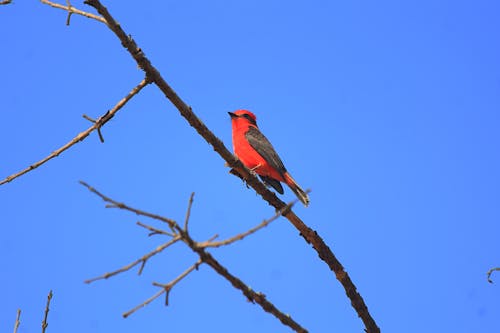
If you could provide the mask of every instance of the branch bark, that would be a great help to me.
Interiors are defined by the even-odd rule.
[[[99,0],[87,0],[83,3],[93,6],[106,21],[108,26],[115,34],[142,70],[146,73],[146,77],[152,81],[164,94],[178,110],[187,121],[213,148],[232,168],[236,170],[257,193],[272,206],[278,210],[282,209],[287,205],[263,185],[239,160],[234,157],[224,145],[205,125],[193,112],[191,108],[183,101],[163,78],[159,72],[151,63],[142,50],[136,43],[130,35],[126,34],[119,24]],[[326,262],[344,288],[347,296],[351,299],[351,304],[363,322],[368,333],[377,333],[381,331],[370,314],[364,301],[347,273],[339,261],[317,232],[306,226],[300,218],[291,211],[282,213],[297,229],[307,242],[312,245],[322,260]]]
[[[56,157],[77,143],[84,140],[87,137],[95,130],[99,132],[101,127],[114,117],[114,116],[130,99],[143,89],[150,82],[145,78],[135,87],[121,100],[110,110],[109,110],[97,120],[93,121],[94,124],[84,131],[75,136],[73,139],[44,158],[17,173],[11,175],[0,181],[0,185],[5,184],[37,168],[52,159]]]
[[[200,247],[198,243],[190,236],[188,231],[181,227],[174,220],[163,217],[159,215],[146,212],[116,201],[106,196],[81,180],[80,183],[107,203],[109,208],[116,207],[134,213],[138,215],[147,217],[167,223],[171,229],[175,230],[176,235],[194,252],[198,255],[201,262],[208,265],[220,275],[230,282],[234,287],[242,292],[250,302],[259,304],[265,311],[271,314],[281,321],[284,325],[288,326],[297,332],[304,333],[308,331],[300,325],[289,316],[283,313],[270,302],[266,298],[264,294],[254,291],[250,288],[241,280],[237,277],[233,275],[210,254],[204,247]],[[161,295],[161,290],[145,302],[147,304]],[[115,272],[121,272],[133,267],[134,263]],[[102,278],[106,278],[106,274],[98,278],[89,280],[92,281]],[[190,200],[189,211],[192,203],[192,195]],[[179,280],[185,277],[182,273]],[[193,270],[188,269],[186,275]],[[130,315],[130,311],[123,315]],[[142,260],[138,260],[135,263],[136,264]],[[132,313],[137,309],[133,308]]]

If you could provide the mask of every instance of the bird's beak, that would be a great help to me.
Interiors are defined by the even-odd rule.
[[[229,114],[231,118],[236,118],[237,116],[237,115],[231,112],[228,112],[228,114]]]

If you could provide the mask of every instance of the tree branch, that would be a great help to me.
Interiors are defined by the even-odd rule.
[[[109,273],[106,273],[100,276],[83,281],[88,284],[101,279],[107,279],[113,276],[123,272],[127,271],[141,263],[140,270],[139,268],[138,275],[140,275],[148,259],[157,254],[161,252],[171,245],[177,242],[181,238],[178,236],[176,236],[170,240],[170,241],[159,246],[154,250],[138,259],[131,263],[121,268]]]
[[[163,217],[159,215],[146,212],[116,201],[106,196],[81,180],[80,183],[90,191],[98,196],[107,203],[106,207],[118,208],[143,216],[144,216],[170,224],[171,229],[175,230],[177,236],[194,252],[198,255],[200,261],[208,265],[220,275],[230,282],[234,287],[242,292],[250,302],[259,304],[265,311],[270,313],[286,325],[298,332],[308,332],[290,317],[282,312],[266,299],[265,295],[261,293],[255,292],[242,281],[231,273],[223,266],[209,253],[204,248],[200,247],[196,241],[192,239],[188,232],[182,228],[173,220]],[[141,304],[148,304],[159,296],[164,292],[160,291]],[[128,316],[131,312],[123,314]],[[138,308],[143,307],[139,304]]]
[[[273,217],[270,218],[263,221],[258,225],[250,229],[245,232],[238,234],[225,240],[215,242],[211,240],[197,244],[200,248],[214,247],[214,248],[223,246],[231,244],[244,238],[269,225],[271,223],[277,219],[282,215],[284,211],[292,208],[294,204],[298,202],[298,199],[295,200],[287,204],[282,210],[278,210]]]
[[[90,13],[77,9],[71,5],[69,1],[67,0],[67,6],[66,6],[46,0],[40,0],[41,2],[50,6],[56,8],[64,10],[68,12],[68,16],[67,18],[66,25],[69,25],[71,15],[74,14],[80,15],[89,18],[94,19],[105,24],[107,24],[107,22],[100,16]]]
[[[48,295],[44,314],[44,318],[42,322],[42,333],[45,333],[45,331],[48,325],[47,319],[48,317],[50,303],[53,295],[52,290],[50,290]]]
[[[176,278],[167,284],[161,284],[154,282],[153,283],[154,286],[157,286],[163,288],[145,301],[132,309],[124,313],[122,316],[126,318],[133,313],[139,309],[147,305],[160,296],[164,293],[166,293],[165,305],[168,306],[168,302],[170,290],[181,280],[185,277],[190,273],[196,269],[197,270],[202,261],[198,259],[198,261],[181,274]]]
[[[105,124],[134,96],[146,86],[150,82],[145,78],[111,109],[94,122],[94,124],[84,131],[80,133],[67,143],[44,158],[17,173],[11,175],[0,181],[0,185],[7,183],[37,168],[51,159],[56,157],[77,143],[84,140],[87,137],[95,130],[99,130]]]
[[[493,272],[494,271],[500,271],[500,267],[496,267],[494,268],[490,268],[492,269],[488,270],[487,275],[487,279],[489,283],[493,283],[493,280],[491,279],[491,275]]]
[[[14,328],[14,333],[17,333],[20,323],[20,321],[21,309],[18,309],[17,312]]]
[[[195,129],[232,168],[236,170],[259,195],[277,210],[282,209],[286,204],[270,191],[237,159],[229,152],[220,139],[215,136],[193,112],[191,108],[183,101],[167,83],[138,46],[131,36],[126,34],[121,27],[99,0],[87,0],[83,3],[93,6],[107,22],[108,26],[120,40],[122,44],[136,61],[138,65],[174,105],[191,126]],[[292,211],[282,213],[298,230],[307,242],[312,245],[322,260],[326,262],[344,288],[347,296],[351,299],[351,304],[363,322],[368,333],[376,333],[380,331],[375,321],[371,316],[365,303],[349,276],[339,261],[317,232],[311,229]]]

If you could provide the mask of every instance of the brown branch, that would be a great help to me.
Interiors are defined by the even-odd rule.
[[[99,129],[111,119],[125,104],[143,88],[150,83],[147,79],[144,79],[110,110],[105,113],[105,114],[95,121],[95,123],[86,130],[80,133],[67,143],[44,158],[17,173],[11,175],[0,181],[0,185],[7,183],[37,168],[48,161],[56,157],[77,143],[83,140],[91,134],[94,130]]]
[[[491,280],[491,275],[493,272],[494,271],[500,271],[500,267],[496,267],[494,268],[490,268],[492,269],[488,270],[487,275],[487,279],[489,283],[493,283],[493,280]]]
[[[156,293],[151,297],[146,300],[132,309],[124,313],[123,313],[122,317],[126,318],[135,312],[139,309],[144,307],[163,294],[166,293],[166,298],[165,303],[168,307],[168,300],[170,291],[176,284],[190,273],[196,269],[197,270],[199,265],[202,263],[200,259],[198,261],[181,274],[176,278],[167,284],[161,284],[153,282],[154,287],[155,286],[161,287],[161,290]]]
[[[50,303],[53,295],[52,290],[50,290],[48,295],[44,314],[44,318],[42,322],[42,333],[45,333],[45,331],[48,325],[47,319],[48,317]]]
[[[140,222],[136,222],[137,225],[142,227],[150,231],[149,236],[160,234],[166,235],[172,237],[172,238],[177,237],[177,234],[173,233],[160,229],[154,227],[149,225],[144,224]]]
[[[107,22],[109,27],[120,40],[123,45],[138,64],[139,68],[143,69],[147,77],[151,79],[178,110],[188,122],[213,148],[232,168],[236,170],[259,195],[277,210],[282,209],[286,204],[270,191],[237,159],[229,152],[220,139],[215,136],[193,112],[191,108],[183,101],[167,83],[131,37],[125,32],[99,0],[87,0],[83,3],[93,6]],[[363,299],[357,291],[355,286],[339,261],[317,232],[311,229],[291,210],[283,214],[298,230],[307,243],[311,244],[322,260],[326,262],[344,288],[347,296],[351,299],[351,304],[364,323],[366,331],[370,333],[381,332],[375,321],[371,316]]]
[[[131,269],[139,264],[141,264],[138,274],[139,275],[141,274],[144,267],[148,259],[157,254],[161,252],[171,245],[177,242],[181,237],[177,236],[170,240],[170,241],[159,246],[154,250],[145,255],[131,263],[123,267],[112,272],[106,273],[100,276],[83,281],[88,284],[101,279],[107,279],[113,276]]]
[[[184,229],[187,233],[188,231],[188,223],[190,218],[191,208],[193,203],[194,193],[194,191],[190,196],[189,202],[188,203],[188,207],[186,213],[184,224]]]
[[[106,196],[81,180],[80,183],[107,203],[106,207],[111,207],[118,208],[143,216],[149,217],[169,224],[171,228],[175,230],[184,243],[188,245],[199,257],[202,262],[207,264],[219,274],[231,283],[234,287],[242,292],[250,302],[259,304],[263,309],[278,318],[283,324],[288,326],[298,332],[308,332],[290,317],[279,310],[270,302],[266,298],[264,294],[255,292],[251,289],[242,281],[231,273],[223,266],[209,253],[204,248],[197,246],[198,243],[192,239],[188,232],[179,226],[175,221],[131,207],[123,203],[118,202]],[[145,302],[150,302],[162,294],[159,292]]]
[[[72,6],[68,0],[66,1],[67,5],[68,6],[66,6],[46,0],[40,0],[41,2],[50,6],[56,8],[64,10],[68,12],[68,16],[66,21],[66,25],[70,25],[70,18],[72,14],[76,14],[79,15],[99,21],[105,24],[107,24],[106,20],[100,16],[80,10]]]
[[[21,309],[18,309],[17,312],[14,328],[14,333],[17,333],[19,325],[20,325],[20,321]]]
[[[246,237],[267,226],[274,221],[278,219],[282,215],[284,211],[292,208],[294,204],[298,202],[298,199],[295,200],[287,204],[283,209],[276,212],[275,215],[270,218],[263,221],[258,225],[250,229],[245,232],[238,234],[225,240],[215,242],[211,239],[205,242],[199,243],[197,245],[198,247],[205,248],[210,247],[214,247],[214,248],[223,246],[228,245],[237,241],[241,240]]]
[[[0,5],[6,5],[11,3],[13,1],[11,0],[2,0],[1,2],[0,0]]]

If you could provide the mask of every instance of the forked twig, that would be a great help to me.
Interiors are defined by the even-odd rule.
[[[223,266],[208,252],[202,247],[200,247],[196,241],[192,239],[188,232],[182,228],[173,220],[163,217],[159,215],[146,212],[116,201],[104,195],[94,188],[82,181],[79,181],[82,185],[106,202],[106,207],[119,208],[139,215],[144,216],[167,223],[171,229],[175,231],[174,235],[179,237],[189,248],[199,256],[199,263],[195,264],[205,263],[232,284],[236,288],[242,292],[250,302],[259,304],[265,311],[273,315],[286,325],[298,332],[308,332],[290,317],[282,312],[266,299],[265,295],[254,291],[238,278],[232,274]],[[164,293],[161,290],[140,305],[123,315],[126,316],[149,303]],[[195,268],[190,268],[177,278],[180,280]],[[148,226],[148,230],[152,230],[156,233],[161,233],[152,227]],[[138,260],[133,263],[138,264],[142,260]],[[118,273],[126,269],[115,271]],[[166,285],[161,286],[172,288]],[[188,207],[190,210],[191,202]],[[165,292],[169,293],[165,288]]]
[[[84,282],[88,284],[101,279],[107,279],[115,275],[122,273],[131,269],[139,264],[141,264],[138,274],[139,275],[141,274],[144,267],[148,259],[157,254],[161,252],[167,248],[171,245],[177,242],[181,237],[177,236],[170,240],[170,241],[159,246],[154,250],[145,255],[131,263],[121,268],[111,272],[102,275],[97,277],[85,280]]]
[[[68,12],[68,16],[66,21],[66,25],[69,25],[71,15],[74,14],[80,15],[89,18],[94,19],[101,22],[105,24],[107,24],[106,20],[100,16],[80,10],[72,6],[68,0],[66,0],[67,5],[65,6],[51,1],[45,0],[40,0],[41,2],[50,6],[56,8],[64,10]]]
[[[51,159],[56,157],[77,143],[83,140],[91,134],[95,130],[101,128],[105,124],[135,95],[150,82],[145,78],[135,87],[121,100],[116,105],[97,120],[86,130],[80,133],[67,143],[44,158],[17,173],[11,175],[0,181],[0,185],[7,183],[27,173],[32,170],[37,168]]]
[[[83,3],[93,6],[106,21],[108,26],[120,40],[122,44],[134,59],[139,67],[145,71],[147,77],[151,79],[177,109],[188,122],[213,148],[228,164],[232,169],[236,170],[259,195],[277,210],[282,209],[286,204],[270,191],[237,159],[230,153],[221,140],[217,138],[193,112],[191,108],[183,101],[164,79],[159,72],[151,63],[142,50],[130,36],[121,27],[99,0],[87,0]],[[370,313],[364,301],[343,266],[317,232],[308,227],[292,210],[283,214],[296,228],[307,243],[311,244],[320,257],[334,273],[336,278],[342,285],[353,307],[363,322],[368,333],[377,333],[381,331]]]
[[[289,203],[282,209],[277,211],[274,216],[261,222],[261,223],[245,232],[236,235],[225,240],[215,242],[211,239],[205,242],[199,243],[198,242],[198,246],[203,248],[214,247],[214,248],[223,246],[231,244],[244,238],[269,225],[271,223],[276,220],[283,215],[283,212],[292,208],[294,204],[298,203],[298,199],[296,199]],[[309,191],[306,192],[309,193]]]
[[[190,273],[196,269],[197,270],[199,265],[202,263],[200,259],[198,261],[181,274],[176,278],[167,284],[162,284],[154,282],[153,283],[154,286],[161,287],[161,290],[160,290],[152,296],[143,302],[127,312],[123,313],[122,317],[126,318],[133,313],[139,309],[144,307],[163,294],[166,293],[165,305],[168,306],[169,294],[171,290],[176,284]]]

